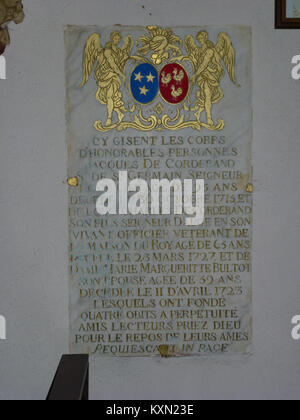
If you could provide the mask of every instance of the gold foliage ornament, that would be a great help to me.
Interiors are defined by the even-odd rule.
[[[148,53],[153,52],[151,55],[151,59],[155,65],[159,65],[165,60],[170,59],[170,52],[173,52],[173,55],[177,55],[181,54],[181,50],[174,44],[182,45],[182,41],[179,36],[174,35],[171,29],[167,29],[159,28],[155,26],[148,26],[147,28],[149,36],[145,35],[141,36],[137,42],[137,46],[141,44],[144,46],[138,50],[138,54],[142,56],[147,56]]]
[[[200,132],[203,128],[213,131],[224,130],[225,120],[214,121],[212,113],[214,105],[220,102],[224,97],[221,83],[227,72],[230,79],[236,87],[240,87],[237,82],[235,69],[236,61],[236,55],[234,47],[228,34],[224,32],[219,33],[217,43],[210,42],[207,31],[201,31],[197,33],[195,38],[191,35],[187,35],[183,40],[170,29],[166,29],[150,26],[145,34],[136,41],[137,51],[135,55],[131,55],[134,47],[133,35],[127,35],[122,42],[122,34],[118,31],[112,32],[108,42],[102,47],[99,33],[94,33],[89,37],[84,48],[83,61],[83,78],[80,88],[86,84],[92,71],[95,66],[95,77],[98,87],[96,97],[99,102],[107,107],[107,122],[96,121],[94,126],[97,131],[106,132],[114,129],[121,131],[129,128],[144,131],[179,130],[189,127]],[[145,96],[142,96],[146,103],[139,103],[131,90],[130,81],[127,75],[133,63],[140,63],[138,69],[153,67],[153,74],[134,73],[134,67],[131,73],[134,77],[135,88],[140,90],[143,95],[151,94],[151,85],[155,74],[159,77],[160,89],[155,105],[147,104]],[[174,103],[169,104],[169,114],[162,115],[166,108],[161,103],[161,99],[165,100],[165,88],[174,98]],[[190,72],[187,82],[183,77],[186,70],[179,63],[189,62]],[[189,87],[187,96],[180,96],[185,87],[183,83],[188,83]],[[130,98],[126,109],[124,96],[126,92]],[[166,75],[164,69],[172,68],[173,64],[173,70]],[[201,117],[205,113],[207,119]],[[180,72],[180,68],[185,71]]]
[[[10,39],[9,32],[7,26],[8,23],[13,22],[16,24],[22,23],[25,17],[25,13],[24,15],[22,0],[0,0],[0,54],[4,52],[5,47],[10,44]]]

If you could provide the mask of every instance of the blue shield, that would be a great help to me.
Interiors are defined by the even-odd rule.
[[[158,93],[159,87],[159,78],[158,73],[154,66],[150,64],[146,63],[142,63],[136,67],[131,76],[130,85],[133,98],[138,102],[142,104],[148,104],[152,102],[156,97]]]

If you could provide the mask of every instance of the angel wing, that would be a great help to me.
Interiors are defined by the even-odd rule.
[[[85,46],[83,57],[83,65],[82,69],[83,75],[83,79],[80,85],[81,88],[86,84],[93,69],[96,59],[101,63],[101,57],[103,57],[103,53],[104,51],[101,45],[100,35],[94,32],[88,39]]]
[[[122,51],[122,55],[123,57],[120,63],[120,66],[122,70],[124,69],[126,62],[130,56],[133,48],[133,39],[131,35],[129,35],[124,38],[124,43],[122,47],[119,49]]]
[[[129,57],[132,51],[133,45],[133,39],[131,35],[129,35],[124,38],[124,44],[122,48],[120,49]]]
[[[186,49],[188,52],[188,58],[190,59],[194,66],[194,68],[196,68],[198,64],[198,57],[200,49],[196,43],[192,35],[187,35],[185,39],[185,43]]]
[[[230,77],[230,78],[234,84],[238,87],[240,87],[240,86],[237,82],[235,72],[235,50],[229,37],[226,33],[223,32],[219,34],[217,43],[215,48],[218,53],[223,60]]]

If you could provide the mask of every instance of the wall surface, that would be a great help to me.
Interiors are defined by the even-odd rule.
[[[64,25],[71,24],[104,26],[113,24],[140,25],[253,25],[253,90],[254,124],[253,157],[255,191],[253,267],[254,338],[253,354],[245,360],[215,362],[192,358],[163,360],[157,359],[100,359],[91,362],[91,395],[97,399],[208,399],[299,398],[300,378],[300,343],[291,339],[291,317],[300,312],[299,250],[300,246],[300,176],[299,163],[300,153],[299,118],[300,82],[293,81],[290,75],[292,55],[300,54],[300,31],[274,31],[274,0],[118,0],[24,0],[26,19],[21,26],[12,25],[12,45],[6,52],[8,80],[0,82],[0,312],[7,317],[7,341],[0,341],[0,399],[41,399],[45,398],[61,354],[68,351],[67,207],[65,123],[64,56]]]

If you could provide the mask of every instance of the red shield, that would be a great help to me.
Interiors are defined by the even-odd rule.
[[[172,63],[167,65],[161,70],[160,75],[160,91],[163,98],[169,103],[173,104],[177,104],[181,102],[186,98],[189,88],[189,81],[187,73],[184,68],[180,65],[176,63]]]

